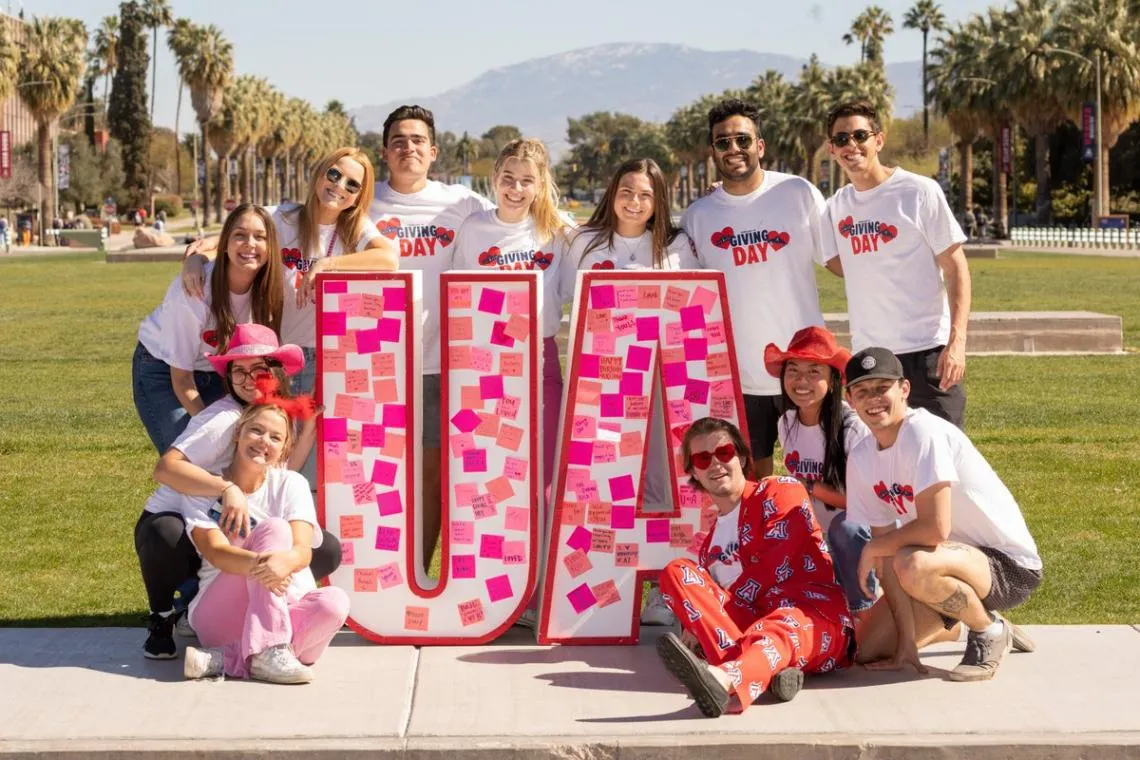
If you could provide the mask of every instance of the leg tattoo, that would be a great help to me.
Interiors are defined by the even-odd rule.
[[[967,596],[960,585],[952,594],[941,602],[934,605],[942,612],[951,617],[957,618],[966,607],[968,603]]]

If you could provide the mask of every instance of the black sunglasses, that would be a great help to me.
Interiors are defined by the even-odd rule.
[[[712,143],[715,150],[722,153],[731,150],[734,144],[740,149],[745,151],[751,148],[755,139],[752,135],[744,134],[735,134],[737,135],[726,136],[714,139]]]
[[[879,134],[877,131],[858,129],[851,132],[839,132],[829,138],[830,143],[836,147],[843,148],[852,140],[861,145],[865,143],[873,136]]]
[[[344,179],[343,186],[346,191],[354,195],[361,191],[362,185],[357,181],[353,179],[345,179],[344,174],[335,167],[329,167],[326,173],[326,179],[331,183],[335,185],[340,185],[342,179]]]

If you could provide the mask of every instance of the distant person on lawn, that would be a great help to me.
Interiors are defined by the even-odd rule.
[[[852,448],[847,465],[847,520],[871,526],[872,538],[862,551],[857,573],[866,593],[868,576],[874,568],[886,592],[859,630],[859,661],[868,662],[889,658],[873,667],[897,669],[909,664],[923,672],[917,650],[961,622],[969,628],[965,656],[949,677],[957,682],[992,679],[1010,647],[1032,652],[1033,645],[1023,632],[998,613],[1023,604],[1042,581],[1042,561],[1016,501],[992,468],[960,429],[925,410],[908,408],[910,386],[899,358],[884,348],[870,347],[853,355],[846,368],[847,392],[852,405],[871,433]]]
[[[911,406],[923,408],[963,428],[967,396],[961,383],[965,372],[967,332],[971,303],[971,280],[962,244],[967,240],[936,181],[898,168],[885,167],[878,158],[887,137],[874,107],[866,101],[851,101],[836,106],[828,116],[829,153],[852,180],[829,199],[821,223],[825,257],[839,255],[845,280],[853,349],[858,351],[871,346],[887,347],[898,356],[911,387]]]

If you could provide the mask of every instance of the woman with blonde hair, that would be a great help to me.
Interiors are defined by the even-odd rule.
[[[226,253],[201,268],[201,278],[209,282],[200,299],[186,296],[177,278],[169,287],[162,304],[141,323],[132,367],[134,403],[148,434],[159,454],[164,453],[193,417],[223,395],[222,379],[213,371],[204,354],[226,347],[238,323],[256,322],[280,334],[283,320],[283,266],[276,252],[278,246],[275,223],[265,209],[244,203],[231,213],[213,247]]]
[[[393,244],[380,234],[367,216],[374,189],[374,169],[367,155],[356,147],[342,147],[322,157],[311,172],[306,200],[303,204],[286,204],[265,209],[271,214],[276,229],[281,260],[285,266],[285,307],[281,335],[282,341],[299,345],[305,350],[306,367],[295,382],[294,391],[310,393],[315,382],[316,331],[314,276],[321,272],[351,270],[392,271],[398,268],[398,254]],[[190,294],[201,293],[201,268],[210,252],[217,248],[212,239],[205,239],[189,246],[183,268],[183,284]]]
[[[493,167],[492,182],[498,208],[474,213],[465,220],[456,235],[455,267],[461,269],[537,270],[541,272],[543,291],[542,333],[544,338],[543,417],[543,477],[546,484],[550,483],[563,384],[555,336],[560,328],[562,307],[566,299],[561,291],[563,261],[565,257],[566,224],[557,209],[558,191],[552,174],[549,154],[541,141],[533,138],[511,140],[501,151]]]

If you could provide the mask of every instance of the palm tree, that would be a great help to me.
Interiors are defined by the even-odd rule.
[[[260,131],[256,148],[258,160],[263,164],[262,180],[257,195],[258,201],[264,205],[279,195],[276,185],[276,160],[281,151],[280,128],[282,120],[286,118],[287,103],[286,96],[270,84],[264,94],[264,102],[266,122],[264,128]]]
[[[799,156],[800,150],[795,130],[790,128],[788,116],[789,102],[792,86],[780,72],[770,69],[753,80],[744,93],[744,99],[756,106],[760,112],[761,130],[765,143],[765,158],[767,165],[781,168],[788,163],[790,157]]]
[[[219,218],[224,201],[242,193],[241,187],[234,189],[229,165],[232,157],[241,156],[252,132],[258,85],[258,78],[248,75],[236,76],[226,90],[222,107],[210,125],[210,146],[218,156],[217,175],[216,179],[219,196],[214,203]],[[248,193],[244,193],[243,201],[249,200]]]
[[[105,119],[109,103],[110,79],[117,67],[117,57],[119,41],[119,17],[112,15],[104,16],[94,36],[94,57],[99,63],[99,68],[104,78],[104,91],[103,95]]]
[[[883,44],[886,37],[893,33],[893,20],[889,13],[878,6],[870,6],[855,18],[849,32],[843,35],[842,40],[848,44],[852,44],[857,40],[860,44],[860,63],[866,62],[883,65]]]
[[[1097,146],[1102,167],[1100,193],[1106,202],[1106,208],[1097,211],[1102,215],[1110,212],[1109,154],[1119,138],[1140,115],[1140,11],[1135,0],[1069,0],[1059,13],[1054,41],[1058,50],[1071,51],[1081,57],[1055,54],[1060,65],[1058,78],[1062,86],[1062,101],[1076,122],[1082,103],[1094,101],[1096,84],[1095,60],[1099,58],[1101,67],[1102,100],[1101,129],[1103,144]]]
[[[209,135],[210,123],[222,107],[224,90],[229,83],[233,72],[233,47],[215,24],[203,27],[194,26],[191,49],[187,60],[188,66],[180,71],[191,91],[191,100],[199,122],[202,135],[203,157],[207,169],[203,192],[203,209],[209,209]],[[216,220],[221,221],[220,204],[216,210]]]
[[[174,23],[173,13],[168,0],[142,0],[144,23],[152,28],[153,39],[151,60],[152,67],[151,123],[153,126],[155,104],[157,59],[157,40],[159,27],[165,28]]]
[[[304,113],[309,107],[307,102],[299,98],[288,98],[280,120],[278,124],[277,137],[281,146],[281,153],[284,165],[282,175],[284,180],[284,184],[275,200],[279,203],[285,197],[296,198],[292,168],[294,155],[301,140],[304,123]]]
[[[20,48],[13,40],[9,29],[9,25],[5,23],[0,23],[0,104],[10,97],[17,79],[20,61]]]
[[[917,29],[921,31],[923,39],[922,56],[923,127],[924,140],[928,143],[929,139],[928,88],[928,36],[931,31],[942,31],[945,27],[945,18],[940,9],[939,5],[933,0],[919,0],[906,12],[903,25],[905,29]]]
[[[167,43],[174,56],[179,75],[178,92],[174,132],[176,177],[177,192],[181,195],[182,189],[179,137],[180,131],[180,114],[182,98],[186,77],[193,47],[193,25],[188,19],[177,19],[170,27],[167,37]]]
[[[827,136],[826,127],[827,115],[831,107],[831,99],[828,89],[828,74],[821,64],[817,55],[813,54],[807,63],[802,66],[799,80],[791,87],[791,104],[792,108],[791,127],[798,133],[806,163],[806,178],[813,184],[818,184],[818,163],[816,159],[817,154],[826,141]]]
[[[849,45],[858,41],[860,45],[860,52],[859,63],[865,62],[867,58],[867,43],[871,32],[869,24],[869,19],[865,11],[855,18],[849,31],[842,36],[842,40]]]
[[[23,52],[17,74],[19,96],[32,114],[37,124],[38,172],[42,193],[41,234],[45,224],[55,218],[55,203],[52,138],[60,115],[72,106],[78,94],[85,65],[87,38],[85,26],[78,20],[59,17],[37,18],[27,27]]]
[[[465,131],[456,146],[456,156],[461,161],[464,176],[470,174],[469,168],[470,160],[477,157],[477,143],[470,138],[469,134]]]

